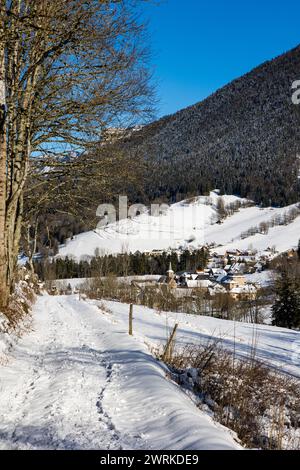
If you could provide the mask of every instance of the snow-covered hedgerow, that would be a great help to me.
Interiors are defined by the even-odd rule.
[[[198,397],[199,407],[211,413],[212,417],[222,424],[236,432],[239,438],[247,448],[300,450],[300,384],[298,380],[272,369],[255,358],[255,350],[253,350],[253,356],[243,360],[237,358],[234,353],[224,349],[219,341],[211,341],[204,345],[190,345],[174,352],[168,362],[173,378],[183,387]]]
[[[8,307],[0,313],[0,361],[3,356],[3,354],[9,350],[17,339],[22,333],[30,328],[31,322],[31,308],[39,291],[39,285],[37,277],[31,274],[24,268],[21,268],[18,272],[14,291],[10,298]]]

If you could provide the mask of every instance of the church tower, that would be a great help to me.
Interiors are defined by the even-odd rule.
[[[167,283],[169,288],[173,288],[171,289],[177,288],[177,284],[175,280],[175,274],[172,268],[172,265],[170,261],[169,270],[167,272]]]

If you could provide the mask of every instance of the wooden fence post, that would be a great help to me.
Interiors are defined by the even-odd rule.
[[[133,304],[130,304],[129,315],[129,335],[133,336]]]
[[[174,327],[171,335],[168,341],[163,354],[162,359],[164,362],[170,358],[171,348],[172,348],[172,344],[174,340],[178,326],[177,322]]]

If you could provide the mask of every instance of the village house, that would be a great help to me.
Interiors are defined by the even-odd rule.
[[[220,278],[220,276],[226,277],[227,275],[227,271],[225,269],[221,268],[211,268],[209,271],[209,273],[210,277],[215,279],[216,280]]]
[[[213,253],[210,258],[209,258],[207,267],[216,269],[219,268],[224,268],[225,264],[225,260],[223,255],[220,255],[216,253]]]
[[[242,286],[232,288],[229,292],[230,296],[235,300],[255,300],[257,292],[257,287],[252,284],[248,283]]]
[[[214,269],[194,272],[185,272],[176,275],[173,270],[171,264],[170,265],[166,275],[161,277],[158,282],[166,285],[171,289],[178,289],[178,295],[181,290],[191,290],[198,289],[209,295],[209,297],[213,297],[218,294],[228,294],[235,300],[250,300],[255,298],[257,291],[257,287],[253,284],[246,282],[244,275],[238,274],[228,274],[225,270],[219,269]]]
[[[221,284],[217,282],[213,284],[213,286],[208,288],[208,293],[210,298],[212,298],[219,294],[226,294],[227,292],[224,286]]]
[[[226,277],[222,282],[227,290],[233,290],[231,289],[236,288],[244,286],[246,281],[245,282],[245,277],[242,275],[237,275],[233,274]]]
[[[185,278],[184,282],[186,287],[191,288],[195,288],[202,289],[207,291],[209,287],[212,287],[214,283],[213,282],[209,274],[202,272],[201,273],[197,273],[197,275],[194,279],[189,277]]]

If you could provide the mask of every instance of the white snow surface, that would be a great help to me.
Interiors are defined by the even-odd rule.
[[[276,278],[276,274],[275,271],[269,270],[264,270],[266,271],[251,273],[253,274],[246,274],[244,275],[246,280],[251,283],[255,283],[261,286],[262,287],[267,287],[273,284]]]
[[[250,357],[253,346],[255,347],[255,355],[257,359],[261,360],[268,365],[296,377],[300,377],[300,332],[268,325],[264,325],[230,321],[206,316],[194,315],[182,313],[160,312],[141,306],[134,306],[134,316],[133,327],[135,336],[153,347],[164,345],[167,337],[175,323],[179,324],[176,337],[176,343],[178,347],[190,344],[205,344],[213,338],[221,338],[223,346],[236,353],[240,357]],[[128,305],[116,302],[106,301],[105,305],[109,308],[112,321],[118,322],[126,331],[128,322]]]
[[[218,247],[214,250],[222,254],[228,249],[247,249],[251,246],[261,252],[274,245],[279,252],[285,251],[292,247],[297,246],[300,230],[300,217],[296,218],[293,222],[285,226],[276,226],[270,229],[267,235],[258,234],[242,239],[241,234],[251,228],[258,226],[262,222],[267,222],[288,212],[294,205],[282,208],[261,208],[257,206],[247,207],[241,209],[225,219],[221,225],[216,223],[219,218],[216,207],[218,198],[222,197],[225,205],[238,201],[245,204],[246,199],[241,199],[235,196],[227,195],[219,196],[213,191],[209,197],[201,196],[194,198],[190,201],[184,201],[171,205],[168,211],[157,216],[144,213],[132,218],[110,224],[105,227],[77,235],[60,248],[58,256],[63,257],[71,257],[78,260],[93,257],[97,248],[101,254],[113,254],[125,252],[145,252],[149,251],[185,248],[197,248],[206,244],[215,243]]]
[[[167,378],[165,369],[150,353],[142,336],[129,337],[124,323],[127,306],[111,304],[115,311],[115,317],[103,312],[92,302],[79,301],[77,296],[40,296],[33,310],[33,330],[23,336],[10,352],[10,359],[0,366],[0,449],[180,449],[240,449],[230,431],[215,422],[206,414],[198,409],[191,399],[175,384]],[[142,324],[155,334],[155,330],[161,335],[161,321],[157,324],[154,312],[144,310]]]
[[[8,321],[6,317],[0,312],[0,356],[6,353],[6,352],[12,345],[15,339],[14,337],[10,335],[6,332],[8,324]]]

